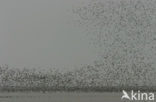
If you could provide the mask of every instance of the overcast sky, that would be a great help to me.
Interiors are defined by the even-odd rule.
[[[95,53],[95,49],[90,45],[85,33],[85,32],[78,27],[74,25],[73,19],[72,7],[76,4],[76,0],[0,0],[0,64],[7,64],[12,67],[45,67],[49,66],[66,67],[71,67],[78,66],[82,64],[92,63],[96,55]]]

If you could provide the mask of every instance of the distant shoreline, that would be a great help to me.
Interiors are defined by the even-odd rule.
[[[149,92],[153,91],[151,92],[156,92],[156,86],[154,87],[139,86],[137,87],[87,87],[81,88],[75,87],[71,88],[67,87],[69,88],[57,87],[59,88],[46,87],[38,88],[40,87],[36,88],[38,87],[34,88],[26,88],[28,87],[23,88],[25,87],[21,88],[23,87],[19,88],[21,87],[16,88],[14,87],[15,88],[12,87],[8,88],[10,87],[5,88],[1,87],[0,92],[44,92],[42,93],[51,92],[121,92],[123,90],[132,91],[130,90],[138,91],[138,90],[147,92],[151,91]]]

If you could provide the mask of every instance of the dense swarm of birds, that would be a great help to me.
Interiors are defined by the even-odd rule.
[[[156,81],[153,81],[155,77],[156,76],[153,76],[153,70],[149,73],[151,77],[153,77],[153,79],[149,78],[145,78],[143,70],[141,73],[139,71],[139,77],[137,72],[134,74],[130,76],[128,70],[127,72],[123,69],[122,69],[115,71],[109,71],[109,73],[99,64],[96,63],[94,66],[88,65],[86,65],[81,68],[76,70],[66,71],[60,71],[54,68],[45,70],[41,69],[30,69],[22,68],[24,69],[14,68],[10,68],[7,66],[1,66],[0,69],[0,91],[39,91],[43,92],[56,91],[102,91],[100,92],[107,91],[121,91],[123,88],[129,90],[133,88],[135,91],[135,89],[144,90],[152,90],[152,91],[156,90]],[[117,75],[117,73],[123,73],[126,75]],[[134,77],[138,77],[141,79],[137,80],[132,80],[136,78]]]
[[[90,37],[92,44],[100,50],[98,54],[99,59],[95,62],[101,63],[101,67],[104,71],[103,73],[104,79],[108,85],[115,86],[120,86],[124,85],[129,86],[156,86],[156,28],[155,30],[156,22],[156,0],[98,0],[94,0],[86,4],[85,4],[73,10],[76,16],[76,22],[88,32],[88,37]]]
[[[109,91],[113,91],[122,90],[123,88],[127,89],[152,90],[156,90],[156,28],[156,0],[92,0],[88,3],[73,10],[77,20],[80,25],[87,30],[89,36],[91,36],[93,44],[100,49],[99,53],[99,58],[91,65],[85,65],[78,69],[70,71],[64,72],[54,69],[45,70],[33,69],[14,69],[7,66],[0,66],[0,90],[15,90],[48,91]]]

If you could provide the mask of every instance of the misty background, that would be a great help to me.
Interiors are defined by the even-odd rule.
[[[15,0],[13,1],[1,1],[0,5],[1,15],[1,25],[0,50],[1,48],[0,57],[0,64],[8,64],[9,66],[5,65],[0,66],[0,90],[5,91],[26,91],[30,90],[43,91],[77,91],[117,91],[125,89],[146,90],[150,90],[154,91],[156,88],[156,60],[156,32],[155,28],[156,24],[156,12],[155,0],[110,0],[87,0],[83,2],[80,0],[76,1],[69,0],[63,1],[59,0],[55,1],[54,0],[38,1],[23,1]],[[47,70],[41,70],[38,68],[51,68]],[[66,70],[64,72],[56,69],[58,68]],[[65,69],[75,69],[70,71]],[[15,69],[18,68],[24,68],[22,69]],[[33,69],[26,69],[31,68]]]
[[[1,12],[0,21],[0,64],[6,64],[12,67],[19,67],[17,68],[24,67],[28,68],[37,67],[45,68],[48,67],[55,67],[69,69],[81,66],[83,64],[88,64],[93,62],[96,57],[96,53],[97,49],[89,44],[89,40],[86,36],[85,31],[78,27],[73,23],[73,16],[72,9],[75,4],[78,4],[78,1],[74,0],[1,0],[0,3],[0,14]],[[80,4],[81,0],[79,0]]]

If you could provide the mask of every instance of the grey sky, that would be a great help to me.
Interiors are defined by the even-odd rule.
[[[95,53],[96,49],[89,45],[89,42],[86,36],[84,31],[77,27],[72,23],[73,17],[71,11],[72,7],[76,2],[76,0],[0,0],[0,14],[1,12],[0,21],[0,64],[7,64],[14,67],[43,67],[47,66],[68,67],[79,66],[80,64],[91,63],[94,59],[96,55]]]

